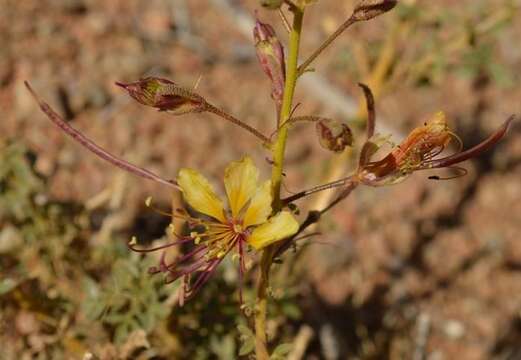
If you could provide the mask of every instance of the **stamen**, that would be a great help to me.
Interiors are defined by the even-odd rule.
[[[453,137],[458,143],[458,150],[456,152],[458,153],[462,151],[464,146],[463,143],[462,139],[455,133],[449,130],[447,130],[447,133]]]
[[[145,206],[151,209],[155,212],[161,215],[169,217],[173,217],[175,216],[171,213],[160,209],[152,205],[152,197],[149,196],[145,201]]]
[[[166,270],[173,272],[175,268],[176,267],[180,265],[187,260],[191,258],[192,258],[193,263],[195,263],[202,259],[205,256],[204,251],[207,250],[207,247],[203,245],[197,247],[188,253],[184,255],[180,258],[175,260],[172,264],[166,265]]]
[[[217,268],[218,264],[219,265],[221,261],[219,258],[219,260],[215,260],[211,263],[209,265],[204,271],[202,274],[200,274],[198,278],[192,287],[187,293],[185,300],[188,300],[192,298],[200,289],[213,274]]]
[[[241,238],[238,242],[238,246],[239,266],[239,301],[242,309],[243,301],[243,280],[245,271],[244,260],[243,240]]]
[[[131,241],[127,243],[127,245],[132,251],[140,253],[147,253],[156,251],[168,248],[173,246],[182,244],[193,241],[193,239],[185,237],[173,242],[153,248],[144,249],[140,249],[134,246],[138,245],[137,244],[137,240],[135,241],[131,240]],[[135,239],[135,237],[132,238]]]

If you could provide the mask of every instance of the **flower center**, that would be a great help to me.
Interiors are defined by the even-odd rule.
[[[244,230],[241,224],[234,224],[232,225],[233,231],[234,233],[238,234],[242,234]]]

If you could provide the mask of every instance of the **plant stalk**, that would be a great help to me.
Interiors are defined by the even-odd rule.
[[[273,202],[272,207],[274,213],[279,212],[282,207],[280,192],[283,175],[284,158],[287,138],[290,124],[288,121],[291,114],[294,93],[298,76],[298,61],[300,42],[304,13],[303,9],[296,7],[292,9],[293,15],[293,22],[290,36],[289,49],[286,72],[286,79],[283,98],[280,115],[280,126],[276,140],[272,148],[273,165],[272,170],[272,190]],[[257,360],[269,360],[269,353],[267,349],[266,328],[267,306],[267,294],[269,286],[269,273],[273,257],[274,247],[270,246],[264,250],[260,265],[261,266],[257,287],[257,296],[255,316],[255,332],[256,336],[255,347],[256,356]]]

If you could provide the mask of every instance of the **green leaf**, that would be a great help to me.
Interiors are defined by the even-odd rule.
[[[241,324],[240,323],[237,327],[238,330],[242,337],[247,338],[254,337],[254,333],[252,331],[248,326]]]
[[[9,292],[13,289],[18,285],[16,281],[10,278],[5,278],[7,279],[0,280],[0,295],[3,295]]]
[[[284,360],[291,351],[293,347],[294,346],[290,343],[285,343],[278,345],[273,352],[270,357],[271,360]]]
[[[246,355],[250,353],[254,350],[255,346],[255,336],[251,329],[245,325],[241,324],[240,323],[237,327],[237,328],[240,334],[240,338],[242,342],[242,344],[239,350],[239,355],[242,356]]]
[[[236,344],[233,335],[227,335],[220,339],[217,336],[213,335],[210,341],[210,348],[213,353],[221,360],[235,359],[236,348]]]
[[[239,356],[244,356],[251,353],[254,350],[255,346],[255,339],[253,338],[249,338],[249,339],[243,342],[239,350]]]

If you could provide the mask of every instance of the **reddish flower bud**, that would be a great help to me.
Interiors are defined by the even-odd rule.
[[[353,141],[352,133],[348,125],[340,121],[326,118],[321,118],[316,123],[316,129],[319,141],[321,146],[326,149],[338,153],[343,151],[347,146],[351,146]]]
[[[358,21],[364,21],[369,20],[384,13],[389,11],[395,7],[398,1],[394,0],[361,0],[356,6],[353,12],[352,18]]]
[[[257,19],[253,32],[257,57],[263,70],[270,79],[272,83],[272,90],[271,95],[274,101],[278,104],[282,102],[285,80],[285,64],[284,49],[281,43],[278,39],[272,26],[261,22]]]
[[[179,86],[170,80],[156,77],[148,77],[135,82],[126,84],[124,83],[116,82],[117,85],[123,88],[128,92],[130,96],[143,105],[154,107],[161,111],[167,111],[175,115],[180,115],[188,113],[207,111],[207,102],[199,95],[185,88]]]

